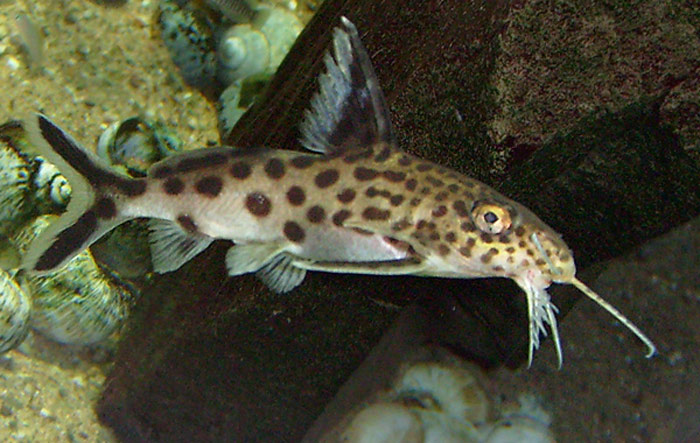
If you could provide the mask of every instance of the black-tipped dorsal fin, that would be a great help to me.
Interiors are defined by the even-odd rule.
[[[347,18],[341,17],[342,25],[334,30],[333,45],[333,57],[328,51],[324,59],[327,71],[319,76],[320,91],[311,99],[311,109],[306,111],[301,127],[301,142],[308,150],[329,154],[336,154],[352,148],[369,146],[379,142],[394,144],[395,140],[392,130],[388,109],[369,58],[361,42],[356,28]]]

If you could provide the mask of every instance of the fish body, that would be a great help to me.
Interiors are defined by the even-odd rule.
[[[325,55],[326,72],[320,76],[320,92],[315,96],[301,126],[303,152],[266,149],[243,150],[229,147],[211,148],[174,155],[152,166],[144,179],[127,178],[110,169],[46,117],[35,115],[27,123],[33,142],[46,157],[62,170],[73,186],[73,197],[65,214],[34,243],[24,259],[24,268],[41,273],[57,269],[108,231],[127,220],[139,217],[151,218],[152,258],[156,272],[173,271],[206,248],[215,239],[230,239],[233,243],[225,261],[230,275],[254,272],[273,290],[284,293],[301,284],[307,271],[448,277],[457,278],[502,277],[514,279],[527,293],[530,322],[530,360],[547,323],[551,326],[561,363],[561,353],[555,318],[556,309],[545,290],[553,281],[574,284],[633,330],[654,352],[652,343],[621,314],[576,279],[573,255],[558,234],[527,209],[482,183],[457,172],[415,157],[399,148],[393,135],[387,108],[368,57],[352,24],[344,18],[341,27],[335,30],[332,55]]]

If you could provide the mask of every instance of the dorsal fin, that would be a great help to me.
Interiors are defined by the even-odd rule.
[[[304,120],[300,126],[302,136],[300,141],[308,150],[329,154],[337,154],[351,148],[368,146],[380,142],[394,144],[395,140],[392,130],[388,109],[369,58],[361,42],[356,28],[347,18],[341,17],[342,25],[334,30],[333,45],[333,57],[328,51],[324,58],[327,71],[319,76],[320,91],[311,99],[311,109],[305,112]]]

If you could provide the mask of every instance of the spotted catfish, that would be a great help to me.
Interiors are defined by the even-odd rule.
[[[462,278],[504,277],[513,279],[526,292],[529,318],[529,362],[548,323],[552,332],[561,366],[561,351],[555,314],[557,310],[545,289],[553,282],[573,284],[634,332],[649,348],[649,357],[656,351],[651,341],[623,315],[576,279],[573,255],[560,236],[526,208],[477,181],[452,170],[415,157],[398,148],[391,127],[387,108],[371,65],[354,25],[345,18],[334,32],[333,51],[325,55],[326,72],[320,76],[320,91],[314,98],[301,126],[302,144],[308,152],[259,149],[212,148],[175,155],[153,165],[144,179],[132,179],[114,172],[43,115],[33,116],[27,124],[33,141],[42,154],[62,170],[73,186],[73,196],[66,212],[36,240],[25,257],[24,268],[41,274],[57,269],[118,224],[137,217],[152,218],[151,246],[154,269],[159,272],[173,271],[205,249],[215,238],[233,241],[225,263],[231,276],[253,272],[276,292],[290,291],[301,283],[307,271]]]

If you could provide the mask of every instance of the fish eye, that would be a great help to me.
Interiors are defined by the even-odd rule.
[[[510,229],[512,222],[511,215],[507,208],[491,202],[479,201],[474,204],[471,212],[471,216],[478,229],[489,234],[500,234]]]

